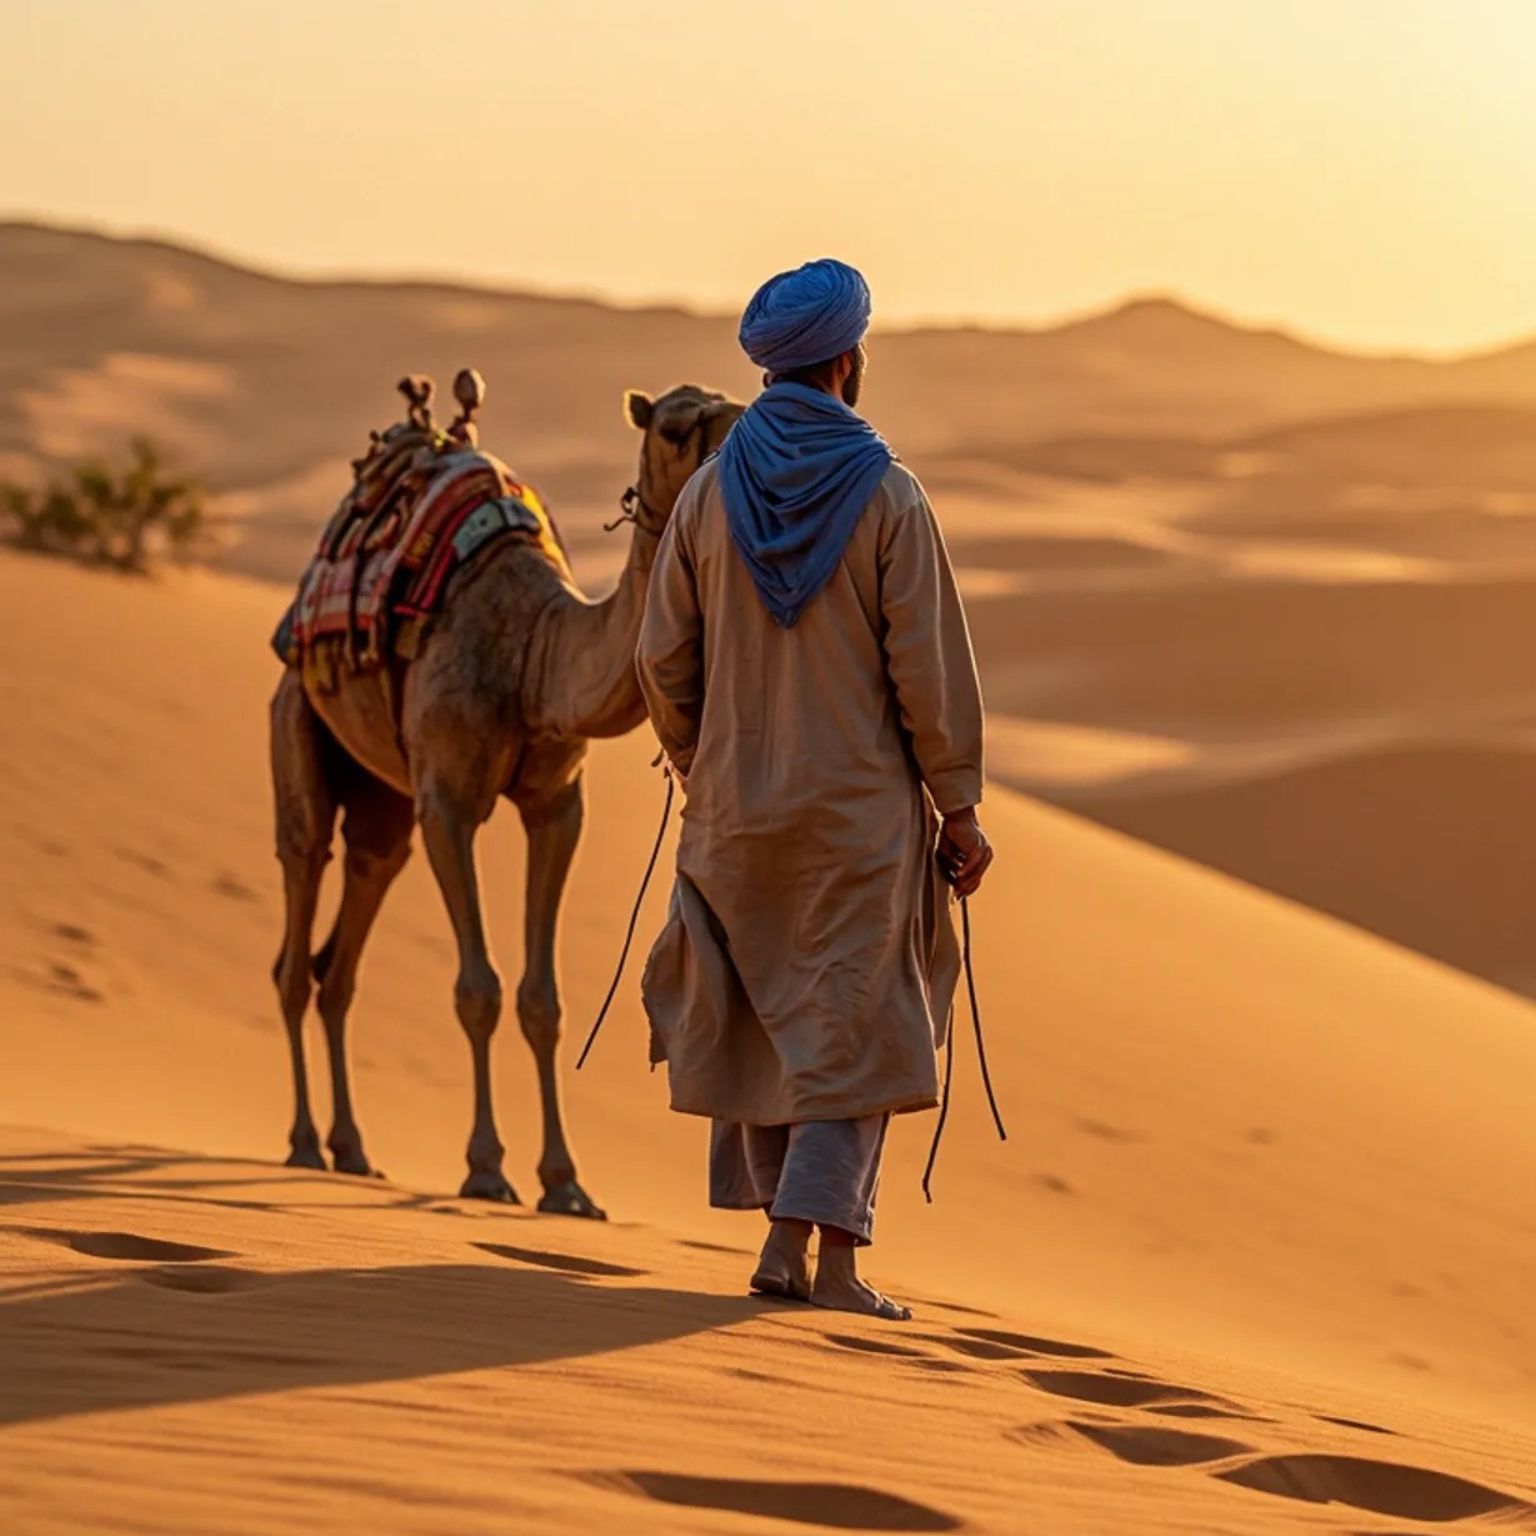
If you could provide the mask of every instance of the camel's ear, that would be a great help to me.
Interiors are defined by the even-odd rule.
[[[637,430],[645,431],[651,423],[654,413],[655,403],[651,397],[642,391],[630,389],[626,391],[624,397],[624,408],[626,417]]]

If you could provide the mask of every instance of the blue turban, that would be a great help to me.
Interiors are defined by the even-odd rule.
[[[871,298],[867,282],[856,269],[832,258],[823,258],[771,278],[754,294],[743,315],[739,332],[740,345],[754,363],[771,373],[781,373],[827,361],[855,347],[864,337],[870,322]]]

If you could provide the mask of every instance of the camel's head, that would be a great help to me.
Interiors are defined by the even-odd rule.
[[[683,486],[708,455],[717,450],[745,406],[718,392],[693,385],[680,385],[655,398],[632,389],[624,397],[625,414],[630,424],[644,434],[636,486],[638,494],[637,516],[644,526],[663,524],[669,515]]]

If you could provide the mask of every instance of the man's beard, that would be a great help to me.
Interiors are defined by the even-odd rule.
[[[866,354],[862,345],[855,350],[852,369],[843,383],[841,392],[844,403],[851,408],[857,405],[861,395],[866,367]]]

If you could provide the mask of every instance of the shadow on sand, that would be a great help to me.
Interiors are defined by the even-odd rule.
[[[254,1174],[251,1200],[234,1188],[243,1178],[197,1178],[198,1159],[129,1148],[99,1149],[86,1158],[7,1159],[0,1166],[0,1202],[15,1211],[0,1227],[0,1242],[36,1246],[40,1265],[61,1245],[100,1266],[25,1282],[0,1292],[0,1426],[100,1410],[202,1401],[289,1389],[405,1380],[448,1373],[564,1360],[677,1338],[748,1319],[764,1309],[748,1299],[621,1284],[614,1279],[507,1262],[421,1263],[269,1273],[243,1266],[240,1253],[170,1244],[115,1231],[76,1231],[23,1224],[17,1205],[115,1195],[315,1212],[302,1198],[290,1205],[276,1169]],[[366,1203],[396,1209],[431,1202],[407,1192],[382,1188]]]
[[[595,1285],[552,1273],[473,1265],[426,1265],[260,1275],[227,1266],[168,1269],[151,1266],[68,1291],[0,1298],[0,1425],[99,1410],[190,1402],[288,1389],[404,1380],[446,1373],[562,1360],[671,1339],[750,1318],[762,1307],[747,1300],[671,1290]]]

